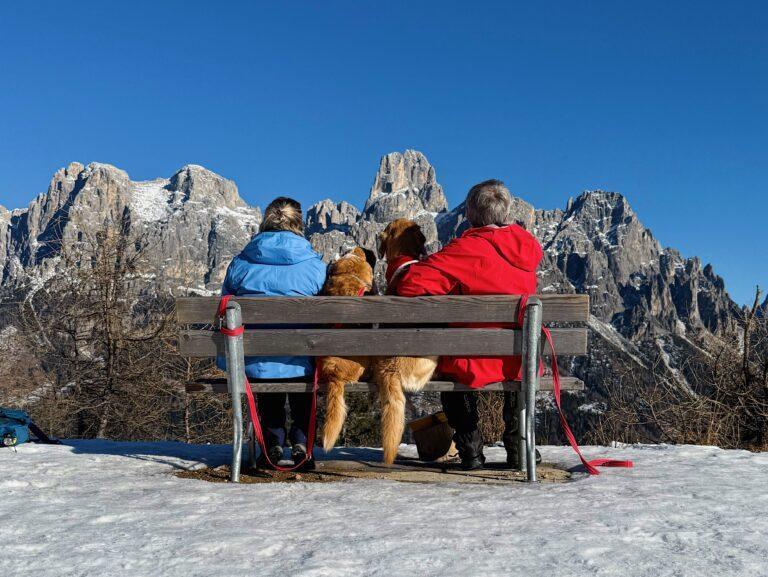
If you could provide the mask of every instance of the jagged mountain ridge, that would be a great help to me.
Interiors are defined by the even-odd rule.
[[[174,291],[205,293],[218,288],[228,263],[257,230],[261,220],[260,210],[248,206],[240,197],[234,183],[197,165],[186,165],[170,178],[139,182],[131,181],[124,171],[107,164],[93,163],[86,165],[73,163],[55,173],[46,192],[34,199],[27,208],[8,211],[0,206],[0,263],[4,288],[20,289],[56,273],[61,250],[74,246],[106,224],[125,223],[131,236],[141,236],[146,244],[147,270],[156,276],[157,283]]]
[[[159,281],[175,291],[216,291],[229,261],[257,229],[262,216],[258,207],[250,208],[239,195],[236,184],[197,165],[185,166],[169,178],[134,183],[123,170],[106,164],[72,164],[54,174],[47,191],[34,199],[26,209],[7,210],[0,206],[0,263],[3,286],[15,285],[27,279],[52,273],[60,246],[76,243],[83,231],[127,217],[133,230],[146,235]],[[541,241],[546,255],[539,274],[541,292],[585,292],[591,295],[593,314],[603,322],[610,322],[625,336],[652,336],[655,327],[677,334],[704,329],[714,333],[730,327],[740,308],[728,298],[722,279],[697,258],[685,258],[673,249],[663,249],[631,209],[624,195],[592,190],[568,201],[566,209],[538,210],[516,197],[509,218],[531,230]],[[410,150],[383,156],[363,211],[345,201],[322,200],[307,210],[307,234],[317,249],[330,260],[344,244],[354,243],[376,251],[376,235],[394,218],[411,218],[420,223],[433,251],[467,228],[463,203],[450,212],[434,169],[423,154]]]
[[[569,200],[564,209],[541,210],[515,197],[509,218],[531,230],[541,240],[545,256],[539,271],[539,292],[582,292],[591,295],[591,355],[573,365],[595,394],[613,377],[609,359],[619,357],[642,368],[650,369],[652,355],[663,354],[673,378],[681,378],[674,361],[703,339],[721,334],[736,323],[741,309],[726,295],[723,280],[697,258],[683,258],[676,250],[662,247],[632,210],[624,196],[615,192],[589,191]],[[107,164],[71,164],[55,173],[47,191],[34,199],[27,208],[8,211],[0,206],[0,261],[3,289],[15,291],[39,287],[47,276],[57,273],[58,251],[79,241],[82,234],[110,222],[127,221],[131,231],[145,236],[149,258],[147,265],[157,287],[179,294],[212,294],[218,290],[229,260],[243,247],[258,228],[261,211],[244,203],[234,183],[197,165],[185,166],[169,178],[133,183],[124,171]],[[307,235],[315,248],[329,261],[347,245],[358,244],[375,251],[377,234],[394,218],[411,218],[420,223],[432,252],[467,228],[463,203],[449,211],[442,187],[437,181],[436,172],[422,153],[410,150],[383,156],[363,210],[344,201],[322,200],[306,210]],[[383,262],[377,266],[377,285],[383,286]]]

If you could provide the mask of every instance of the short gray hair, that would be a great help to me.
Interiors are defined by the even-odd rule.
[[[473,186],[468,193],[465,203],[466,216],[472,227],[480,227],[490,225],[502,226],[508,224],[508,217],[511,205],[511,195],[502,181],[494,179],[490,179]]]

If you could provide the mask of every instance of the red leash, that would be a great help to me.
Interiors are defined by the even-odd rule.
[[[542,326],[542,330],[551,352],[551,363],[554,397],[562,429],[570,445],[581,461],[590,475],[599,475],[598,466],[609,467],[632,468],[634,463],[630,460],[595,459],[587,462],[581,451],[574,435],[569,426],[561,406],[561,384],[555,349],[550,330]],[[521,295],[518,311],[517,323],[522,329],[525,313],[525,309],[529,295]],[[540,374],[543,373],[543,365],[540,369]]]
[[[312,455],[315,439],[317,398],[319,377],[319,363],[316,362],[313,381],[312,397],[307,444],[307,449],[304,459],[290,467],[281,466],[271,461],[267,451],[262,429],[256,400],[253,394],[247,375],[244,375],[245,393],[247,400],[249,412],[255,435],[260,447],[262,455],[269,465],[276,470],[286,472],[294,471],[302,466]],[[218,319],[222,319],[225,315],[227,305],[232,295],[223,295],[220,300],[217,312]],[[241,336],[244,331],[244,326],[242,325],[234,329],[229,329],[223,326],[218,330],[226,336]]]

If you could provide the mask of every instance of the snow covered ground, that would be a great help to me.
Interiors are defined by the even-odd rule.
[[[635,469],[606,469],[603,475],[563,484],[484,486],[448,484],[422,485],[370,480],[320,484],[213,484],[171,476],[174,469],[227,462],[227,446],[190,446],[173,443],[123,443],[78,440],[66,446],[21,445],[17,452],[0,448],[0,577],[126,576],[314,576],[566,576],[768,576],[768,455],[690,446],[638,446],[611,449],[586,448],[587,457],[604,456],[635,460]],[[543,447],[544,460],[574,465],[576,461],[567,447]],[[501,459],[501,449],[490,449],[490,457]]]

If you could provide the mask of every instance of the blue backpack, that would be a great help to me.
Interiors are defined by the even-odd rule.
[[[29,416],[25,411],[0,407],[0,446],[11,447],[22,444],[30,440],[30,428],[31,420]]]

